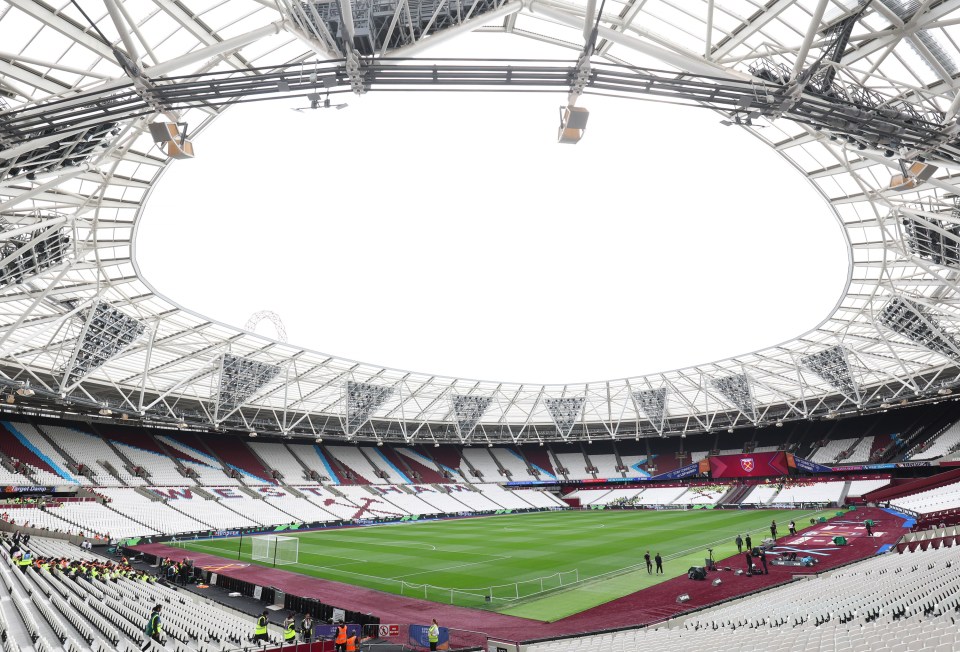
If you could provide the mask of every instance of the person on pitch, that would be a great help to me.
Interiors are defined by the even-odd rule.
[[[743,540],[740,534],[738,534],[735,540],[735,542],[738,548],[738,554],[743,552]]]
[[[662,558],[659,552],[655,554],[656,574],[663,574]]]
[[[752,540],[750,534],[748,533],[745,537],[745,544],[748,551],[752,550]]]
[[[653,566],[649,550],[644,554],[644,558],[648,574],[652,574],[653,570]]]
[[[796,533],[796,527],[795,523],[792,519],[789,523],[789,531],[791,535],[795,535]]]
[[[771,536],[775,541],[777,537],[777,526],[775,520],[772,520],[771,523],[770,528]]]

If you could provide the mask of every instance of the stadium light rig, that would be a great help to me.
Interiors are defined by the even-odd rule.
[[[186,159],[194,157],[193,143],[186,135],[187,124],[183,122],[172,123],[162,122],[149,124],[149,129],[154,141],[169,158],[176,159]]]
[[[576,65],[576,71],[572,79],[566,107],[560,107],[560,125],[558,131],[558,144],[576,144],[582,139],[589,119],[589,112],[586,108],[576,106],[577,99],[581,96],[591,77],[591,66],[590,61],[595,49],[598,35],[599,19],[602,14],[605,0],[601,4],[599,11],[596,11],[596,0],[588,0],[584,25],[584,46]]]

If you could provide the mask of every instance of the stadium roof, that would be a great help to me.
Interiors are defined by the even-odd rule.
[[[960,358],[956,288],[960,257],[960,215],[955,192],[958,145],[960,1],[839,0],[568,2],[503,0],[296,2],[286,0],[45,2],[9,0],[0,9],[0,357],[4,383],[17,399],[47,409],[114,412],[150,423],[399,441],[507,442],[674,434],[854,413],[952,392]],[[818,327],[785,343],[725,360],[634,378],[557,386],[475,381],[380,367],[303,349],[206,319],[155,293],[139,275],[131,247],[142,209],[175,152],[234,102],[295,95],[321,102],[330,94],[404,88],[461,89],[481,85],[505,90],[568,89],[571,104],[591,93],[656,98],[711,108],[776,149],[826,197],[843,226],[850,249],[850,278],[844,297]],[[420,58],[427,45],[473,30],[504,32],[568,48],[569,62],[432,61]],[[157,123],[182,124],[162,133]],[[581,57],[588,41],[594,56]]]

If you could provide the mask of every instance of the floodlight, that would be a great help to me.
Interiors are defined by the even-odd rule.
[[[852,375],[845,349],[840,346],[832,346],[820,352],[800,357],[800,364],[822,378],[833,387],[850,396],[858,397],[858,387]]]
[[[902,174],[894,175],[891,179],[889,186],[891,190],[908,190],[916,188],[929,180],[938,168],[935,166],[917,161],[912,163],[908,167],[901,159],[900,164]]]
[[[172,159],[185,159],[194,157],[193,142],[186,137],[186,123],[173,123],[159,122],[149,124],[149,129],[155,143]]]
[[[717,378],[711,378],[710,383],[716,389],[729,401],[745,415],[750,419],[755,421],[756,414],[754,402],[751,391],[749,380],[746,374],[741,373]]]
[[[464,439],[470,436],[494,398],[489,396],[453,394],[451,398],[451,405],[457,430],[460,437]]]
[[[218,410],[221,414],[228,412],[241,405],[279,374],[281,367],[253,359],[225,353],[223,357],[220,376],[218,396]]]
[[[370,418],[373,412],[391,397],[394,391],[393,387],[360,382],[348,381],[345,386],[346,400],[346,421],[345,434],[354,435]]]
[[[940,354],[952,360],[960,360],[960,342],[952,332],[948,332],[935,313],[923,305],[902,297],[894,297],[885,306],[877,318],[877,322],[917,344]]]
[[[579,142],[583,136],[589,116],[587,108],[572,106],[565,107],[560,107],[560,126],[558,130],[558,142],[562,144],[575,144]]]

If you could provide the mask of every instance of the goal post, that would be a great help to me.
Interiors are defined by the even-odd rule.
[[[276,565],[298,564],[298,550],[299,538],[276,535],[262,535],[252,538],[252,551],[251,556],[252,560]]]

